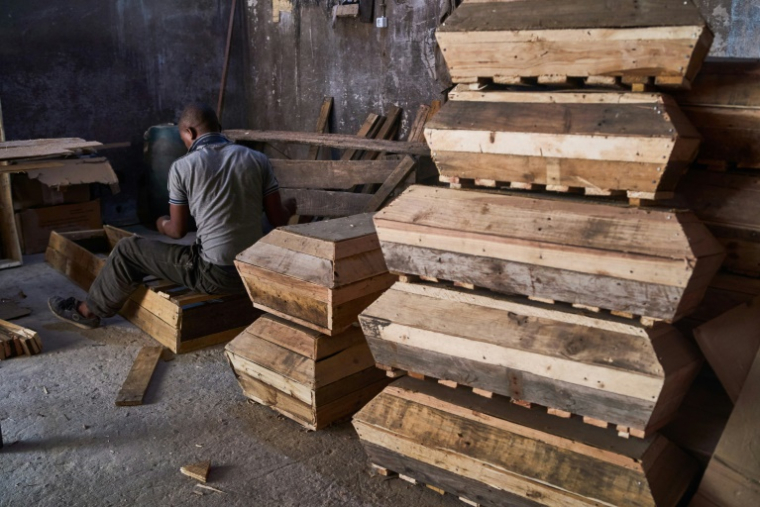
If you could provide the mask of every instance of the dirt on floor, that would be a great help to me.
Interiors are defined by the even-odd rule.
[[[244,396],[223,355],[223,345],[179,356],[171,362],[159,362],[143,406],[116,407],[113,402],[141,346],[155,344],[151,338],[119,317],[107,320],[102,328],[86,332],[55,319],[47,308],[47,298],[53,295],[83,297],[85,293],[44,263],[43,255],[28,256],[23,267],[0,271],[0,293],[18,288],[28,297],[20,302],[33,312],[13,322],[37,331],[43,343],[43,354],[0,361],[0,420],[5,446],[0,452],[0,506],[96,506],[119,505],[152,506],[199,505],[302,506],[464,506],[455,496],[438,494],[427,488],[376,475],[371,469],[353,427],[347,422],[313,433],[268,408],[251,403]],[[196,481],[179,473],[182,466],[207,460],[212,462],[208,485],[216,490],[200,488]]]

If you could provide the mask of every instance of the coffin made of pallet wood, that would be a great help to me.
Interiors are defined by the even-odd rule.
[[[724,257],[723,248],[691,212],[656,209],[645,209],[556,198],[536,198],[494,193],[413,186],[374,217],[387,267],[392,272],[407,273],[466,283],[505,293],[513,293],[631,313],[668,321],[676,320],[697,306]]]
[[[741,168],[760,169],[760,85],[760,61],[754,60],[727,59],[706,62],[700,73],[694,81],[691,90],[679,93],[676,98],[684,113],[704,138],[699,151],[698,159],[703,163],[723,165],[727,162],[735,164]]]
[[[209,295],[196,293],[185,287],[163,280],[152,280],[139,287],[125,304],[119,314],[175,353],[184,353],[228,341],[238,334],[262,312],[252,308],[246,294],[224,295]],[[46,261],[84,290],[88,290],[105,263],[109,253],[120,239],[134,234],[106,225],[103,229],[62,233],[52,232],[46,254]]]
[[[390,385],[354,417],[354,425],[371,462],[429,484],[484,506],[597,506],[601,505],[635,507],[649,506],[670,507],[677,503],[697,473],[697,463],[662,436],[655,435],[642,439],[620,439],[613,428],[605,430],[587,425],[577,418],[563,419],[537,409],[520,407],[503,398],[487,399],[464,389],[453,389],[429,382],[404,377]]]
[[[491,78],[498,82],[511,82],[514,78],[558,75],[575,77],[596,76],[621,76],[625,78],[655,78],[655,83],[665,86],[687,86],[697,73],[714,37],[692,1],[676,0],[621,0],[613,2],[601,2],[597,0],[531,0],[503,1],[465,0],[437,30],[436,35],[453,81],[461,83],[473,82],[480,78]]]
[[[364,214],[334,220],[283,227],[273,231],[238,256],[235,262],[255,307],[296,323],[329,335],[341,333],[357,320],[358,314],[394,283],[396,277],[388,273],[372,222],[372,214]]]
[[[442,179],[448,181],[453,177],[478,180],[546,185],[554,187],[580,187],[589,189],[591,193],[628,192],[631,197],[654,199],[671,197],[680,178],[696,155],[700,136],[683,115],[672,98],[659,94],[615,93],[546,93],[461,90],[461,86],[451,94],[451,98],[425,127],[425,135]]]
[[[722,172],[702,170],[691,170],[685,175],[678,188],[678,192],[688,206],[705,224],[726,250],[727,255],[724,261],[724,268],[733,272],[754,277],[760,276],[760,174],[755,171],[734,171]]]
[[[360,315],[360,321],[376,362],[403,370],[457,383],[635,429],[649,435],[672,419],[702,363],[702,358],[695,346],[670,325],[658,322],[652,327],[645,327],[633,320],[576,309],[568,305],[553,305],[530,301],[526,298],[501,296],[489,291],[463,289],[430,284],[397,283]]]
[[[385,387],[389,381],[383,371],[374,367],[374,361],[360,328],[352,327],[337,336],[329,336],[267,314],[258,320],[226,346],[226,355],[246,396],[258,403],[268,406],[312,430],[320,429],[336,421],[352,415]]]

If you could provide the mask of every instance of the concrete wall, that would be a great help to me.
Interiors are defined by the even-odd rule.
[[[701,11],[714,33],[715,37],[711,51],[710,56],[744,58],[760,58],[760,0],[695,0]]]
[[[435,46],[434,33],[439,18],[450,6],[450,0],[387,0],[388,29],[380,29],[351,18],[338,18],[333,25],[331,16],[334,0],[245,0],[250,58],[247,77],[249,88],[249,123],[252,128],[291,130],[313,130],[323,96],[334,96],[333,132],[352,133],[357,130],[369,112],[384,113],[394,103],[405,110],[402,132],[404,136],[419,105],[441,97],[441,93],[448,85],[448,74]]]
[[[136,141],[134,149],[108,152],[121,179],[123,192],[120,196],[104,199],[105,217],[116,223],[133,222],[142,159],[139,141],[144,131],[151,125],[175,120],[178,112],[186,102],[202,101],[216,105],[231,0],[73,0],[61,1],[39,0],[4,0],[0,9],[0,96],[8,140],[47,137],[80,137],[107,142]],[[228,97],[224,122],[226,126],[242,126],[246,121],[243,70],[244,63],[242,10],[241,6],[227,89]]]

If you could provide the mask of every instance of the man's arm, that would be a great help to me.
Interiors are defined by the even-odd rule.
[[[279,227],[287,224],[291,216],[296,213],[296,201],[292,198],[282,202],[279,190],[277,190],[269,194],[264,197],[264,210],[270,223],[274,227]]]
[[[156,223],[157,228],[160,233],[174,239],[182,239],[187,233],[190,215],[189,206],[185,205],[170,204],[170,216],[163,216],[158,219]]]

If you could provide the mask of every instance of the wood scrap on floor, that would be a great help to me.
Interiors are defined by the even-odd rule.
[[[38,354],[42,352],[42,343],[37,333],[31,330],[4,320],[0,320],[0,360],[23,356],[30,356]]]
[[[163,347],[157,346],[145,346],[140,349],[136,358],[118,394],[115,401],[116,406],[133,406],[142,405],[144,396],[152,378],[155,369],[162,354]]]
[[[209,472],[211,465],[211,461],[204,461],[197,463],[193,464],[184,466],[180,468],[180,472],[185,475],[203,483],[207,482]]]

